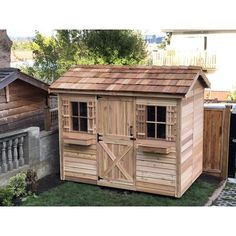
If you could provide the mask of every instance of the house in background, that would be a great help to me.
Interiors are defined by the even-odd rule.
[[[57,120],[57,110],[52,111],[48,108],[52,102],[49,98],[48,91],[48,84],[37,79],[22,72],[18,69],[10,67],[11,49],[12,42],[9,39],[5,30],[0,30],[0,185],[6,184],[10,177],[21,171],[25,171],[30,168],[36,170],[39,179],[40,178],[51,173],[58,172],[58,143]],[[54,129],[49,131],[44,130],[49,128],[51,123],[55,123]]]
[[[11,50],[12,43],[7,35],[6,30],[0,30],[0,131],[1,133],[33,126],[37,126],[44,130],[44,111],[48,104],[48,85],[45,83],[26,74],[15,68],[10,68]]]
[[[232,91],[236,85],[236,81],[234,69],[235,67],[236,43],[236,30],[187,30],[167,29],[162,32],[171,32],[172,34],[171,42],[165,51],[153,52],[153,64],[158,65],[194,65],[202,67],[211,83],[211,90],[216,91]],[[219,93],[215,93],[216,95],[220,95]],[[217,100],[221,100],[220,96]]]
[[[58,95],[59,107],[60,159],[61,179],[88,183],[105,186],[140,191],[177,197],[181,197],[202,172],[203,154],[203,114],[204,88],[209,88],[209,82],[200,67],[168,67],[148,66],[138,67],[102,65],[76,66],[72,68],[50,86],[50,91]]]
[[[44,128],[44,112],[48,105],[48,85],[22,72],[18,69],[12,68],[0,68],[0,131],[1,133],[29,127],[34,126],[40,127],[42,131]]]

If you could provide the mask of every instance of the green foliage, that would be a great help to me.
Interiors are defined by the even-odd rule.
[[[7,206],[12,206],[13,204],[13,200],[14,194],[12,190],[12,189],[7,186],[5,187],[0,188],[0,205]]]
[[[13,50],[19,50],[26,51],[31,50],[32,44],[32,42],[28,40],[29,41],[14,41],[12,47]]]
[[[232,91],[230,95],[230,100],[236,100],[236,89]]]
[[[162,43],[157,47],[160,49],[164,49],[165,50],[168,45],[170,45],[172,34],[171,32],[167,32],[166,35],[162,41]]]
[[[12,191],[14,196],[17,197],[25,196],[26,194],[26,174],[22,172],[10,178],[9,182],[8,187]]]
[[[5,186],[0,189],[0,205],[7,206],[13,206],[16,199],[20,199],[25,196],[27,195],[26,188],[26,174],[23,172],[21,172],[10,178],[9,181],[8,185]]]
[[[85,44],[88,48],[90,57],[94,59],[94,64],[112,64],[127,65],[138,64],[147,56],[146,47],[145,43],[140,33],[136,31],[130,30],[90,30],[84,32],[84,36],[83,39]]]
[[[32,49],[35,63],[32,67],[22,68],[22,71],[36,77],[41,79],[49,84],[58,78],[73,65],[78,64],[122,64],[129,65],[142,63],[147,56],[145,43],[139,32],[131,30],[57,30],[55,35],[50,37],[46,37],[37,32],[32,44]]]

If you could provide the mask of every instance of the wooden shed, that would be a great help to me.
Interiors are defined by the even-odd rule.
[[[50,86],[50,91],[58,94],[59,110],[60,154],[61,179],[88,183],[112,187],[180,197],[202,173],[203,151],[203,114],[204,88],[209,88],[209,82],[200,67],[181,67],[138,66],[134,67],[128,66],[94,65],[92,66],[76,66],[72,68]]]
[[[0,68],[0,132],[7,132],[18,129],[26,128],[32,126],[37,126],[43,129],[44,127],[44,110],[47,106],[48,90],[48,85],[22,72],[18,69],[14,68]]]

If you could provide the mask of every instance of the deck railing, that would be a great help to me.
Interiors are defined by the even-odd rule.
[[[215,70],[217,66],[216,62],[216,54],[205,50],[201,51],[185,51],[165,50],[160,50],[158,51],[153,51],[152,54],[153,65],[158,65],[173,66],[184,65],[189,66],[187,65],[200,66],[206,70]]]
[[[27,133],[22,133],[10,136],[4,136],[3,134],[1,138],[0,136],[0,174],[5,173],[6,173],[15,169],[17,169],[25,164],[26,164],[26,159],[24,151],[24,146],[26,142],[25,140],[27,135]]]

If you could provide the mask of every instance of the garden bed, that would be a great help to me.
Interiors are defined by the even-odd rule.
[[[59,176],[49,176],[38,181],[38,196],[36,197],[32,196],[27,198],[23,203],[24,206],[203,206],[214,191],[218,187],[220,180],[216,178],[203,175],[202,174],[180,199],[157,195],[110,188],[86,184],[63,181],[59,180]]]

